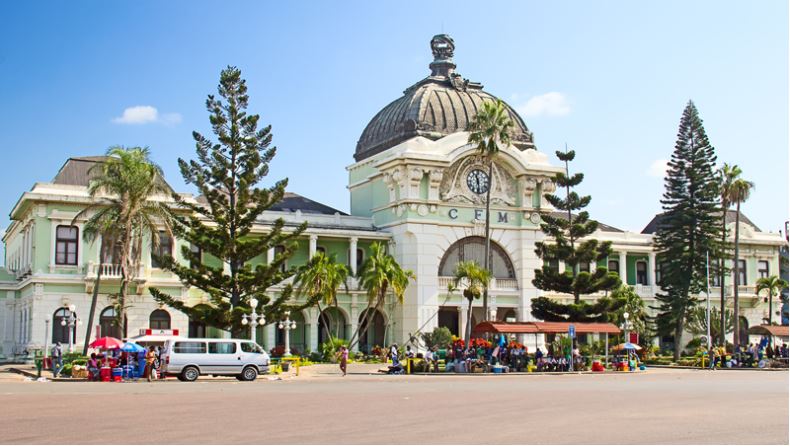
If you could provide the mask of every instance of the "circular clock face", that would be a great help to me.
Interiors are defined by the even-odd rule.
[[[489,187],[489,177],[484,171],[477,169],[470,171],[467,177],[467,184],[469,188],[473,193],[478,194],[482,194],[487,192]]]

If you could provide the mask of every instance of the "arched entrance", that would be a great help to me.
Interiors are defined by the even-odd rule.
[[[100,335],[103,337],[108,337],[122,338],[120,327],[118,326],[117,319],[117,314],[114,307],[108,305],[100,314],[99,322],[100,324]]]
[[[52,330],[52,344],[59,342],[62,344],[69,344],[69,327],[67,322],[68,312],[67,308],[64,307],[57,309],[53,315]],[[72,332],[72,339],[76,339],[76,324],[71,328]],[[75,312],[74,314],[75,318],[77,315]],[[63,324],[65,320],[67,324]]]
[[[171,316],[166,310],[158,309],[153,311],[150,315],[149,320],[149,328],[154,329],[171,329]]]
[[[359,350],[369,354],[373,347],[377,346],[384,347],[385,338],[384,340],[386,324],[382,313],[375,309],[367,309],[367,328],[364,333],[360,333]],[[363,312],[359,317],[358,323],[361,324],[366,313]]]
[[[457,241],[447,249],[439,265],[439,276],[448,277],[453,276],[457,263],[464,261],[474,261],[481,267],[485,265],[485,238],[476,236],[470,236]],[[491,267],[493,273],[493,277],[500,279],[515,279],[515,270],[511,261],[506,251],[499,245],[492,240],[489,259]]]
[[[346,327],[347,321],[345,316],[339,309],[332,307],[324,309],[324,310],[319,317],[318,334],[319,344],[322,344],[328,340],[327,332],[333,336],[343,339],[347,339]]]
[[[304,316],[301,312],[291,312],[289,318],[291,321],[296,323],[296,328],[291,330],[289,334],[289,343],[292,354],[301,354],[306,351],[307,329]],[[284,329],[279,329],[279,321],[275,323],[275,341],[277,346],[284,345]]]

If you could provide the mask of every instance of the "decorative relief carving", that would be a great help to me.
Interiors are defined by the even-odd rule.
[[[485,204],[485,194],[476,194],[470,191],[466,183],[466,179],[470,171],[478,169],[488,173],[488,166],[484,157],[478,155],[466,157],[456,162],[445,172],[440,189],[440,196],[443,201],[462,203]],[[492,187],[491,194],[491,202],[513,206],[516,202],[516,193],[514,185],[515,181],[512,175],[505,169],[495,163],[493,169],[493,177],[489,181]]]

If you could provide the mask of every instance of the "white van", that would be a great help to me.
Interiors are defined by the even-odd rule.
[[[180,381],[194,381],[201,375],[210,375],[233,376],[242,381],[254,381],[259,374],[268,372],[270,359],[268,354],[257,344],[249,340],[235,339],[206,339],[176,338],[165,341],[163,357],[163,369],[167,374],[177,376]]]

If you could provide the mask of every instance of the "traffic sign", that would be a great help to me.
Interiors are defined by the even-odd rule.
[[[568,328],[568,332],[570,337],[574,339],[576,334],[575,330],[575,326],[572,324],[570,324]]]

